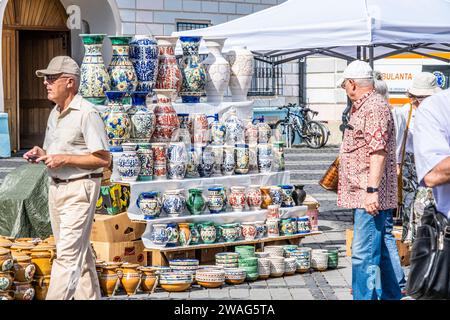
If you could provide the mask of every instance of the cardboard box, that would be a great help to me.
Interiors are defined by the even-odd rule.
[[[92,228],[91,235],[91,241],[111,242],[112,243],[116,242],[131,241],[140,239],[146,228],[146,224],[133,222],[129,219],[126,212],[114,216],[95,214],[94,221]]]
[[[107,262],[122,262],[137,263],[144,266],[147,265],[147,255],[144,251],[145,248],[141,240],[134,241],[129,241],[113,243],[108,242],[92,241],[91,242],[93,246],[97,259],[103,260]]]

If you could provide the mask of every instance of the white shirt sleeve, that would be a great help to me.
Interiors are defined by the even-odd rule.
[[[406,127],[406,120],[402,111],[402,108],[398,107],[396,107],[392,109],[392,113],[394,121],[396,136],[396,155],[397,163],[400,164],[401,162],[401,150],[404,134]]]
[[[446,135],[445,124],[442,117],[439,116],[438,108],[434,108],[433,104],[441,102],[437,99],[429,99],[424,100],[424,101],[417,110],[415,120],[415,125],[413,138],[415,161],[418,180],[421,185],[425,185],[423,181],[424,177],[439,163],[450,155],[450,145]]]

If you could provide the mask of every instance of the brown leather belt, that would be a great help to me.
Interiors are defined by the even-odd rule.
[[[66,183],[75,181],[79,180],[88,179],[101,178],[103,177],[103,173],[94,173],[82,177],[70,179],[64,179],[54,178],[52,177],[53,182],[57,184],[62,183]]]

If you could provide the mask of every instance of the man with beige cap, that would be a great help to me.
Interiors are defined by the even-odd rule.
[[[415,115],[423,100],[442,90],[438,87],[436,78],[432,73],[426,72],[422,72],[414,76],[412,86],[408,89],[407,93],[410,103],[392,110],[396,131],[396,138],[397,146],[396,150],[397,158],[397,173],[402,176],[400,193],[399,196],[399,209],[401,213],[403,228],[402,241],[412,245],[424,209],[429,204],[434,203],[431,189],[419,186],[416,170],[414,158],[413,137],[415,129]]]
[[[49,202],[49,211],[52,228],[56,243],[57,257],[53,263],[50,285],[47,296],[47,300],[66,300],[75,299],[80,300],[97,299],[101,297],[95,265],[95,258],[89,241],[96,204],[99,194],[103,167],[109,166],[110,156],[103,122],[93,105],[78,94],[80,78],[80,69],[74,60],[66,56],[58,56],[51,60],[47,69],[36,71],[36,75],[43,78],[48,94],[48,99],[56,104],[49,116],[46,134],[42,149],[37,146],[23,155],[31,163],[45,162],[50,177]]]

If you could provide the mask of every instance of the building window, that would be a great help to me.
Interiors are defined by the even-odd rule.
[[[283,94],[283,76],[282,65],[275,65],[255,59],[254,61],[253,76],[250,90],[249,91],[248,96],[275,96]],[[282,58],[276,58],[272,61],[276,61]]]
[[[177,27],[177,31],[182,31],[199,29],[208,27],[211,25],[210,22],[206,21],[198,22],[200,21],[195,22],[189,21],[177,21],[176,24]]]

